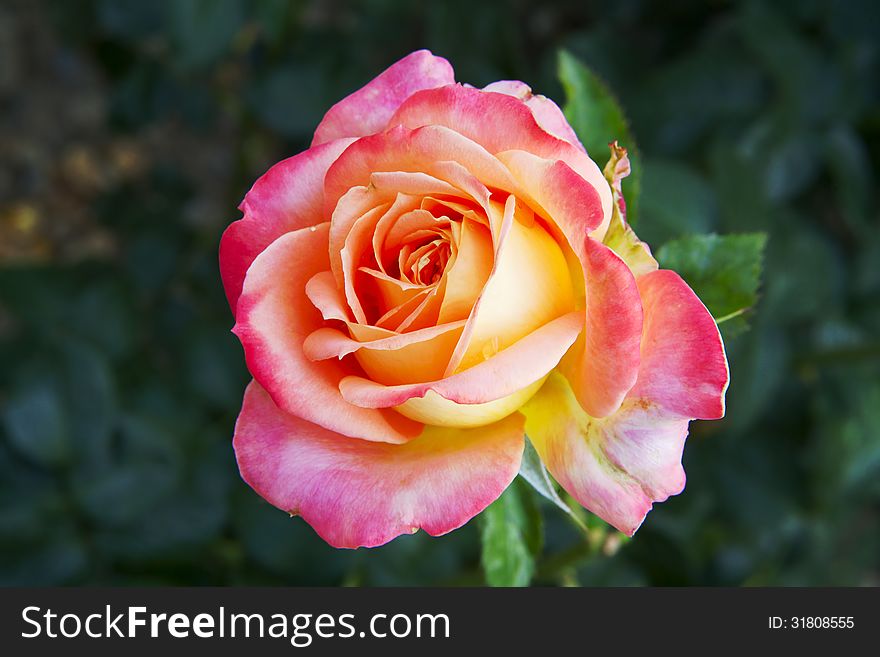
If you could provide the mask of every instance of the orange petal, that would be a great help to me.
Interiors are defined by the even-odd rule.
[[[389,386],[434,380],[441,377],[463,328],[465,321],[460,321],[401,334],[374,327],[354,324],[349,326],[352,338],[335,329],[322,328],[309,335],[304,344],[304,353],[311,359],[341,358],[353,352],[369,378]]]
[[[302,353],[305,337],[323,324],[322,318],[307,296],[305,290],[307,281],[329,266],[327,248],[328,223],[284,234],[256,257],[248,271],[238,305],[239,310],[234,331],[243,345],[248,369],[283,410],[340,433],[370,440],[402,443],[420,433],[420,425],[394,412],[377,412],[356,408],[342,398],[339,388],[340,379],[359,371],[352,363],[329,360],[313,362]]]

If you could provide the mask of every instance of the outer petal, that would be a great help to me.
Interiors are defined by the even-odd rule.
[[[616,413],[604,419],[592,418],[582,410],[565,378],[554,373],[521,412],[527,416],[526,431],[551,474],[581,504],[626,534],[631,535],[638,529],[652,505],[680,492],[684,489],[685,477],[680,461],[688,427],[688,420],[668,417],[656,406],[643,400],[628,399]]]
[[[585,150],[574,131],[569,124],[562,111],[556,103],[542,95],[534,95],[530,87],[521,81],[511,81],[505,80],[491,83],[482,90],[506,94],[518,98],[524,102],[532,112],[538,124],[548,133],[566,141],[579,148]]]
[[[569,380],[583,409],[593,417],[604,417],[615,411],[636,381],[640,371],[640,345],[642,333],[643,311],[636,281],[626,264],[607,247],[589,237],[583,243],[583,265],[586,284],[586,325],[584,334],[572,350],[562,361],[560,369]]]
[[[518,413],[491,425],[474,429],[444,429],[427,426],[421,436],[403,445],[392,445],[347,438],[280,411],[255,381],[247,389],[235,431],[234,446],[242,477],[266,500],[292,514],[301,515],[325,541],[337,547],[378,546],[403,533],[412,533],[421,528],[432,535],[441,535],[459,527],[495,500],[512,481],[519,469],[523,448],[523,418]]]
[[[246,272],[257,255],[283,233],[322,223],[324,178],[329,167],[353,140],[337,140],[308,150],[278,163],[256,181],[240,205],[244,217],[228,226],[221,239],[219,256],[221,276],[227,297],[234,314]]]
[[[480,145],[493,154],[511,150],[522,150],[548,160],[560,160],[595,187],[600,196],[605,224],[610,219],[612,200],[610,189],[599,168],[583,150],[562,139],[553,136],[541,127],[530,109],[518,99],[501,93],[490,93],[457,85],[448,85],[439,88],[418,92],[403,103],[391,121],[391,125],[400,124],[410,128],[431,125],[448,127]]]
[[[638,381],[629,396],[651,400],[661,406],[666,413],[685,418],[714,419],[723,417],[725,410],[725,393],[730,378],[723,344],[716,323],[706,308],[678,274],[669,270],[658,270],[638,278],[638,285],[642,298],[645,319],[641,350],[641,367]]]
[[[435,56],[427,50],[419,50],[408,55],[391,66],[365,86],[337,103],[328,111],[316,129],[312,146],[343,137],[360,137],[376,133],[384,129],[399,105],[415,92],[454,83],[454,71],[447,60]]]
[[[376,441],[403,442],[419,434],[421,425],[390,411],[376,411],[353,406],[342,398],[338,386],[341,379],[358,371],[348,363],[332,360],[313,362],[303,354],[304,338],[322,324],[321,314],[306,296],[306,284],[317,273],[329,268],[327,249],[328,223],[284,234],[261,253],[248,271],[238,306],[237,322],[233,330],[241,340],[249,370],[282,409],[336,432]]]

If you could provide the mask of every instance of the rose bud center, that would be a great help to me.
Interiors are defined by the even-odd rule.
[[[361,321],[349,324],[350,337],[361,341],[420,331],[431,336],[400,350],[359,349],[354,356],[369,378],[389,386],[438,380],[459,373],[490,358],[551,321],[573,310],[575,303],[570,271],[560,246],[540,218],[527,205],[513,197],[494,195],[484,207],[470,199],[437,195],[419,197],[397,194],[394,199],[374,207],[354,222],[345,247],[351,260],[346,284]],[[543,378],[515,393],[484,404],[456,404],[430,391],[395,408],[404,415],[427,424],[463,426],[480,425],[508,415],[530,398],[543,382]]]

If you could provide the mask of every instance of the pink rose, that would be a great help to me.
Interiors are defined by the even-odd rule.
[[[619,179],[629,171],[625,151],[615,148],[605,176],[584,150],[557,105],[518,82],[496,82],[482,90],[457,84],[448,61],[418,50],[331,108],[315,131],[311,149],[275,165],[253,185],[240,207],[244,216],[226,229],[220,247],[220,271],[253,382],[247,387],[233,442],[242,477],[265,499],[289,513],[300,515],[330,544],[341,547],[375,546],[420,528],[435,536],[457,529],[495,500],[518,474],[527,433],[552,476],[583,505],[629,535],[636,530],[653,504],[681,491],[685,480],[680,460],[690,418],[722,418],[729,371],[715,320],[678,274],[662,270],[625,222]]]

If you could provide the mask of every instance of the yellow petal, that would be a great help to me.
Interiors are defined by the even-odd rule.
[[[490,424],[507,416],[521,408],[540,388],[547,376],[508,396],[490,402],[479,404],[460,404],[444,398],[431,390],[423,397],[410,399],[394,409],[405,416],[428,425],[459,428],[474,427]]]
[[[559,245],[527,207],[521,204],[516,209],[510,228],[499,247],[494,269],[483,291],[471,320],[470,334],[466,328],[464,340],[469,340],[458,362],[452,362],[453,371],[461,371],[491,357],[540,327],[574,309],[574,297],[570,272],[566,259]],[[502,212],[494,205],[495,215]]]

